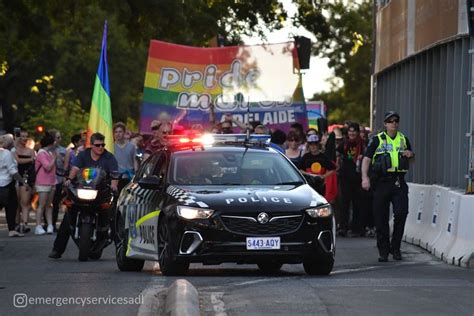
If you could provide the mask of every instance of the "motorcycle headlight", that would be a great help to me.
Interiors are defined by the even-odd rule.
[[[88,189],[77,189],[77,195],[79,199],[88,200],[94,200],[97,196],[98,190]]]
[[[210,217],[214,212],[214,210],[208,209],[195,208],[186,206],[178,206],[177,208],[177,212],[179,216],[185,219],[206,219]]]
[[[306,213],[313,218],[326,218],[331,216],[332,214],[332,209],[330,205],[328,204],[324,204],[319,206],[318,207],[306,209]]]

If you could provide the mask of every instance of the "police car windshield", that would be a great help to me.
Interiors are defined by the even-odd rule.
[[[286,184],[291,185],[298,185],[304,183],[302,177],[290,163],[280,155],[273,152],[256,150],[242,151],[223,151],[217,151],[189,152],[175,153],[172,157],[168,178],[171,184],[184,185],[282,185]]]

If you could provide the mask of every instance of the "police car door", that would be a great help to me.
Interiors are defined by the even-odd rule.
[[[157,253],[157,240],[156,236],[157,221],[159,213],[157,206],[158,192],[140,187],[138,183],[140,179],[148,177],[155,174],[155,170],[163,165],[166,158],[163,153],[158,153],[146,161],[137,174],[132,185],[126,189],[131,198],[131,202],[128,206],[128,218],[130,233],[132,238],[130,242],[131,250],[142,259],[158,260]]]

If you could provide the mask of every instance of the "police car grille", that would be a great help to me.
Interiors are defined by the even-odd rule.
[[[254,236],[275,235],[289,233],[296,231],[300,226],[302,222],[303,218],[300,214],[296,217],[279,218],[275,220],[268,222],[265,224],[261,224],[249,218],[240,217],[224,216],[221,217],[223,223],[226,229],[234,233],[244,235],[250,236]]]

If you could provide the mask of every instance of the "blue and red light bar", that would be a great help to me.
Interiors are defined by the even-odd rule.
[[[168,135],[164,138],[168,141],[168,146],[173,147],[191,148],[204,147],[215,145],[233,145],[256,146],[264,147],[269,145],[270,141],[270,135],[253,134],[249,135],[243,134],[191,134],[187,135]]]

